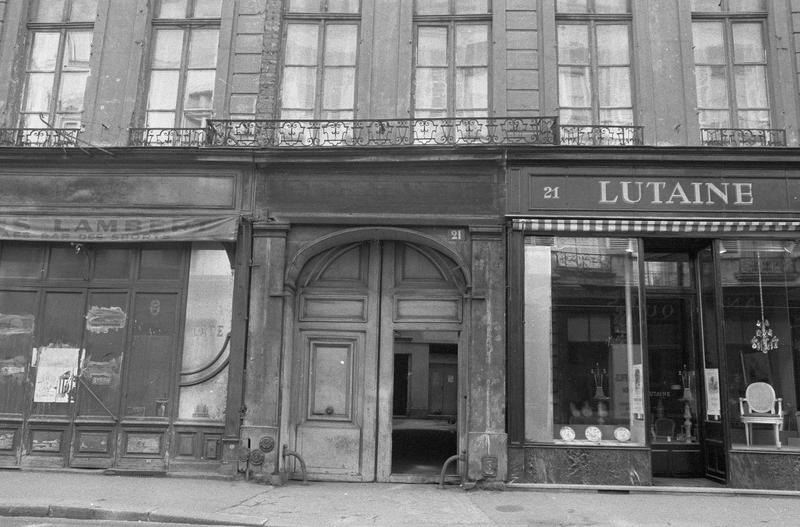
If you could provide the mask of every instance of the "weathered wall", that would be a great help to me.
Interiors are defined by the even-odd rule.
[[[506,74],[505,93],[496,93],[496,106],[505,105],[505,114],[511,116],[535,116],[540,114],[539,53],[539,24],[537,4],[536,0],[507,0],[504,16],[505,35],[494,35],[495,42],[505,42],[505,64],[498,65],[497,71]]]
[[[586,448],[576,447],[570,448],[547,446],[513,447],[509,449],[509,480],[521,483],[547,483],[603,485],[651,485],[650,450],[645,448],[600,449],[591,447]]]

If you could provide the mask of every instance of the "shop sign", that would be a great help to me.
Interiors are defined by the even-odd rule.
[[[126,216],[0,216],[0,239],[10,239],[32,241],[112,242],[183,241],[229,241],[235,239],[239,216],[226,215],[224,216],[184,216],[162,217]]]
[[[767,211],[772,212],[800,212],[800,181],[783,178],[767,178],[759,177],[747,178],[639,177],[612,177],[604,175],[588,176],[580,175],[548,176],[530,175],[530,209],[543,210],[639,211],[658,212],[712,212],[716,211],[739,212]]]
[[[721,412],[719,374],[719,368],[706,368],[704,371],[705,380],[706,410],[707,418],[714,419],[719,419]]]
[[[39,353],[34,394],[34,402],[51,403],[64,403],[69,402],[70,393],[75,382],[75,377],[78,368],[80,348],[71,348],[43,347]]]

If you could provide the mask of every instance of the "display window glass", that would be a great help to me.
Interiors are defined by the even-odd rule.
[[[646,441],[644,382],[638,295],[639,271],[639,248],[637,239],[598,237],[528,236],[524,244],[525,374],[525,436],[528,441],[568,444],[641,445]]]

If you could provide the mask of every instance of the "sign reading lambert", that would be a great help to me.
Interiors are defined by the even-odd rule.
[[[800,210],[800,186],[797,181],[783,178],[720,178],[668,177],[650,178],[595,176],[545,176],[531,175],[530,180],[530,203],[532,209],[565,210],[573,211],[624,210],[659,212],[712,212],[716,211],[737,212],[786,212]]]
[[[77,217],[55,216],[10,216],[0,218],[0,239],[12,239],[29,241],[40,240],[86,242],[179,241],[226,241],[235,239],[238,220],[237,216],[192,216],[170,217],[113,217],[83,216]]]

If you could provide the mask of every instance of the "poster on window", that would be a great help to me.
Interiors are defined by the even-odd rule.
[[[39,352],[34,395],[34,402],[45,403],[64,403],[69,402],[69,394],[75,380],[78,368],[80,348],[55,348],[43,347]]]
[[[707,417],[715,420],[719,420],[721,414],[720,405],[720,395],[719,372],[718,368],[707,368],[705,371],[705,383],[706,405],[706,411]]]
[[[632,402],[632,412],[637,419],[644,419],[643,388],[642,364],[633,364],[633,391],[631,400]]]

